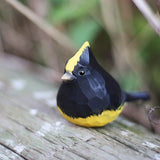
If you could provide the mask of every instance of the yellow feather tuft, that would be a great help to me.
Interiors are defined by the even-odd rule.
[[[66,65],[66,71],[70,72],[72,75],[72,71],[73,71],[75,66],[76,66],[78,61],[80,60],[80,56],[81,56],[86,47],[90,47],[90,45],[88,41],[86,41],[74,56],[70,59],[69,60],[67,64]]]

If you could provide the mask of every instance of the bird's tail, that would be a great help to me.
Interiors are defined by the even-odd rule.
[[[146,92],[138,92],[132,93],[126,92],[125,95],[125,101],[128,102],[138,100],[146,100],[150,99],[150,95]]]

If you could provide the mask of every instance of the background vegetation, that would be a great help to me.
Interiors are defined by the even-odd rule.
[[[56,71],[58,75],[62,74],[66,59],[70,58],[83,43],[84,41],[88,40],[94,53],[100,64],[116,78],[124,89],[128,91],[145,90],[149,91],[152,96],[151,106],[156,106],[160,104],[160,41],[158,33],[160,32],[154,25],[152,27],[152,21],[155,17],[151,17],[147,22],[147,16],[141,14],[141,13],[136,6],[136,1],[116,0],[93,0],[89,1],[83,0],[21,0],[17,1],[13,0],[0,0],[0,51],[6,54],[13,54],[17,56],[31,61],[38,64],[51,68]],[[148,0],[147,3],[157,20],[156,23],[159,24],[160,17],[158,12],[159,8],[159,1]],[[141,7],[145,7],[141,4],[137,5]]]

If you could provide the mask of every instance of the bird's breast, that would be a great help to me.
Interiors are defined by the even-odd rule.
[[[98,72],[94,72],[94,73],[82,78],[78,78],[72,83],[66,84],[68,83],[63,83],[60,88],[58,93],[57,100],[58,105],[65,114],[75,118],[80,117],[85,118],[92,115],[98,115],[102,113],[102,111],[103,111],[109,108],[110,102],[109,96],[108,94],[105,86],[105,82],[103,78]]]

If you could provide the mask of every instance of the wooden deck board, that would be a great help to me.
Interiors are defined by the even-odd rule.
[[[152,133],[143,127],[121,117],[114,122],[102,128],[84,128],[72,124],[63,119],[57,110],[56,105],[56,95],[58,87],[55,83],[50,81],[46,76],[46,69],[40,68],[22,60],[8,56],[0,57],[0,136],[0,159],[5,160],[13,159],[40,160],[60,160],[83,160],[87,159],[94,160],[109,160],[160,160],[160,136]]]

